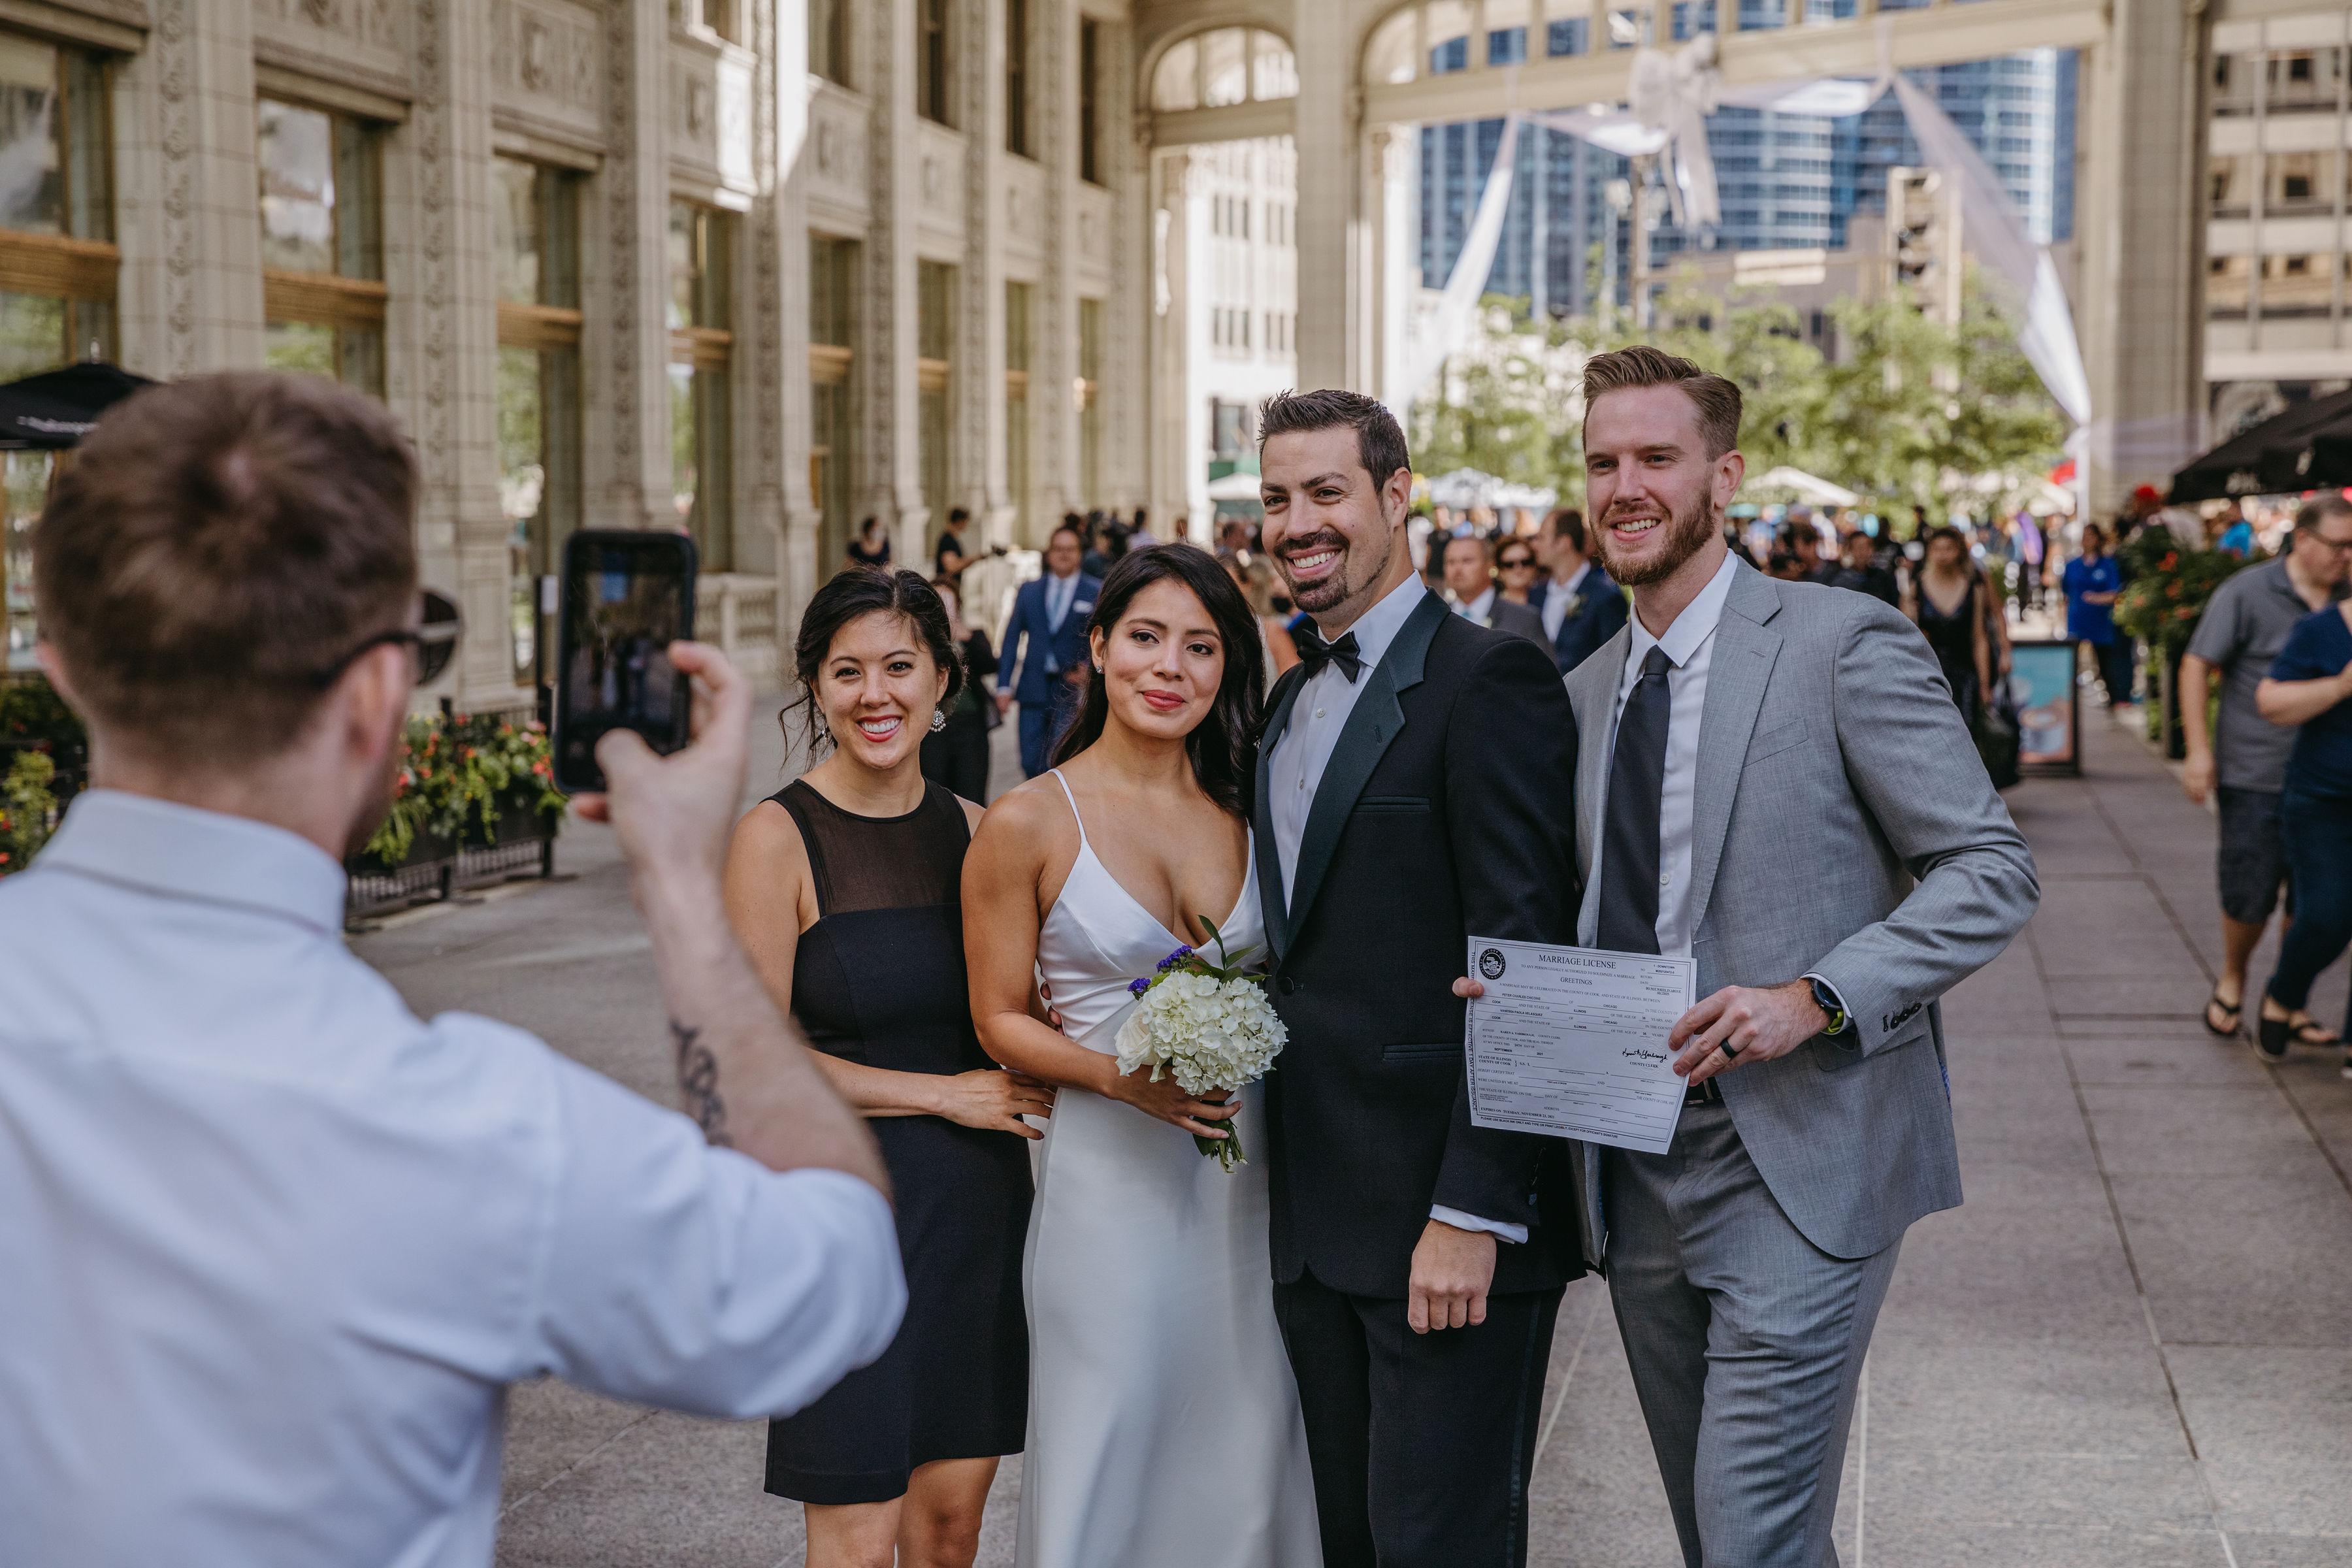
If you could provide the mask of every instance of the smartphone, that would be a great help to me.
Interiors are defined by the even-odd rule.
[[[697,559],[693,542],[685,535],[649,531],[582,531],[570,535],[564,549],[552,737],[555,784],[565,793],[602,792],[606,784],[593,752],[604,733],[619,727],[636,731],[657,753],[674,753],[688,743],[690,703],[689,681],[668,658],[670,643],[693,637]]]

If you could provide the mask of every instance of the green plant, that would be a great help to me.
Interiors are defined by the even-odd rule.
[[[539,723],[460,714],[446,721],[439,716],[412,717],[406,727],[394,800],[384,822],[365,847],[368,852],[394,864],[405,858],[420,832],[454,842],[474,823],[495,843],[501,799],[529,793],[528,810],[547,815],[562,811],[568,798],[552,785],[551,755],[546,732]]]
[[[57,804],[50,788],[56,765],[47,753],[37,751],[18,752],[4,780],[0,780],[0,877],[25,869],[50,837]]]
[[[0,683],[0,741],[41,746],[55,755],[78,756],[86,746],[86,734],[81,722],[44,678]]]
[[[2185,550],[2168,531],[2158,526],[2143,529],[2126,543],[2121,558],[2131,578],[2115,605],[2114,619],[2119,629],[2146,642],[2154,659],[2166,663],[2186,647],[2205,606],[2221,583],[2252,562],[2219,550]]]

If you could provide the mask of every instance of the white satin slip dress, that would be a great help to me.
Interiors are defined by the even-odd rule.
[[[1263,1085],[1247,1086],[1236,1121],[1248,1160],[1228,1174],[1181,1130],[1083,1089],[1061,1089],[1042,1148],[1024,1270],[1031,1337],[1031,1401],[1016,1554],[1020,1568],[1321,1568],[1311,1476],[1296,1385],[1272,1308]],[[1126,989],[1180,944],[1116,879],[1094,853],[1081,820],[1079,854],[1038,935],[1038,969],[1071,1039],[1106,1055],[1135,1000]],[[1220,927],[1229,952],[1265,946],[1253,855],[1237,905]]]

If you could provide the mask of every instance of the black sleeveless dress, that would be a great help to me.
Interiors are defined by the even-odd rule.
[[[1021,1269],[1034,1184],[1024,1140],[1013,1133],[968,1128],[931,1115],[869,1119],[893,1184],[909,1300],[902,1327],[881,1360],[855,1373],[805,1410],[771,1424],[766,1490],[815,1505],[878,1502],[904,1496],[912,1468],[934,1460],[1007,1455],[1024,1447],[1029,1363]],[[954,795],[933,783],[918,810],[896,818],[867,818],[845,812],[798,780],[772,798],[794,816],[812,867],[820,918],[798,938],[792,1011],[815,1049],[882,1069],[948,1075],[990,1067],[971,1020],[960,903],[960,875],[971,835]]]
[[[1919,626],[1937,658],[1961,712],[1973,720],[1979,700],[1974,649],[1976,620],[1980,612],[1977,584],[1972,578],[1958,606],[1948,615],[1940,609],[1928,593],[1924,581],[1915,578],[1919,612]]]

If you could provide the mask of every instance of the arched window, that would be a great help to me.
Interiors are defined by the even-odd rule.
[[[1295,98],[1299,90],[1296,58],[1287,41],[1270,31],[1235,26],[1212,29],[1181,39],[1164,51],[1153,70],[1150,102],[1156,111],[1180,111]]]

